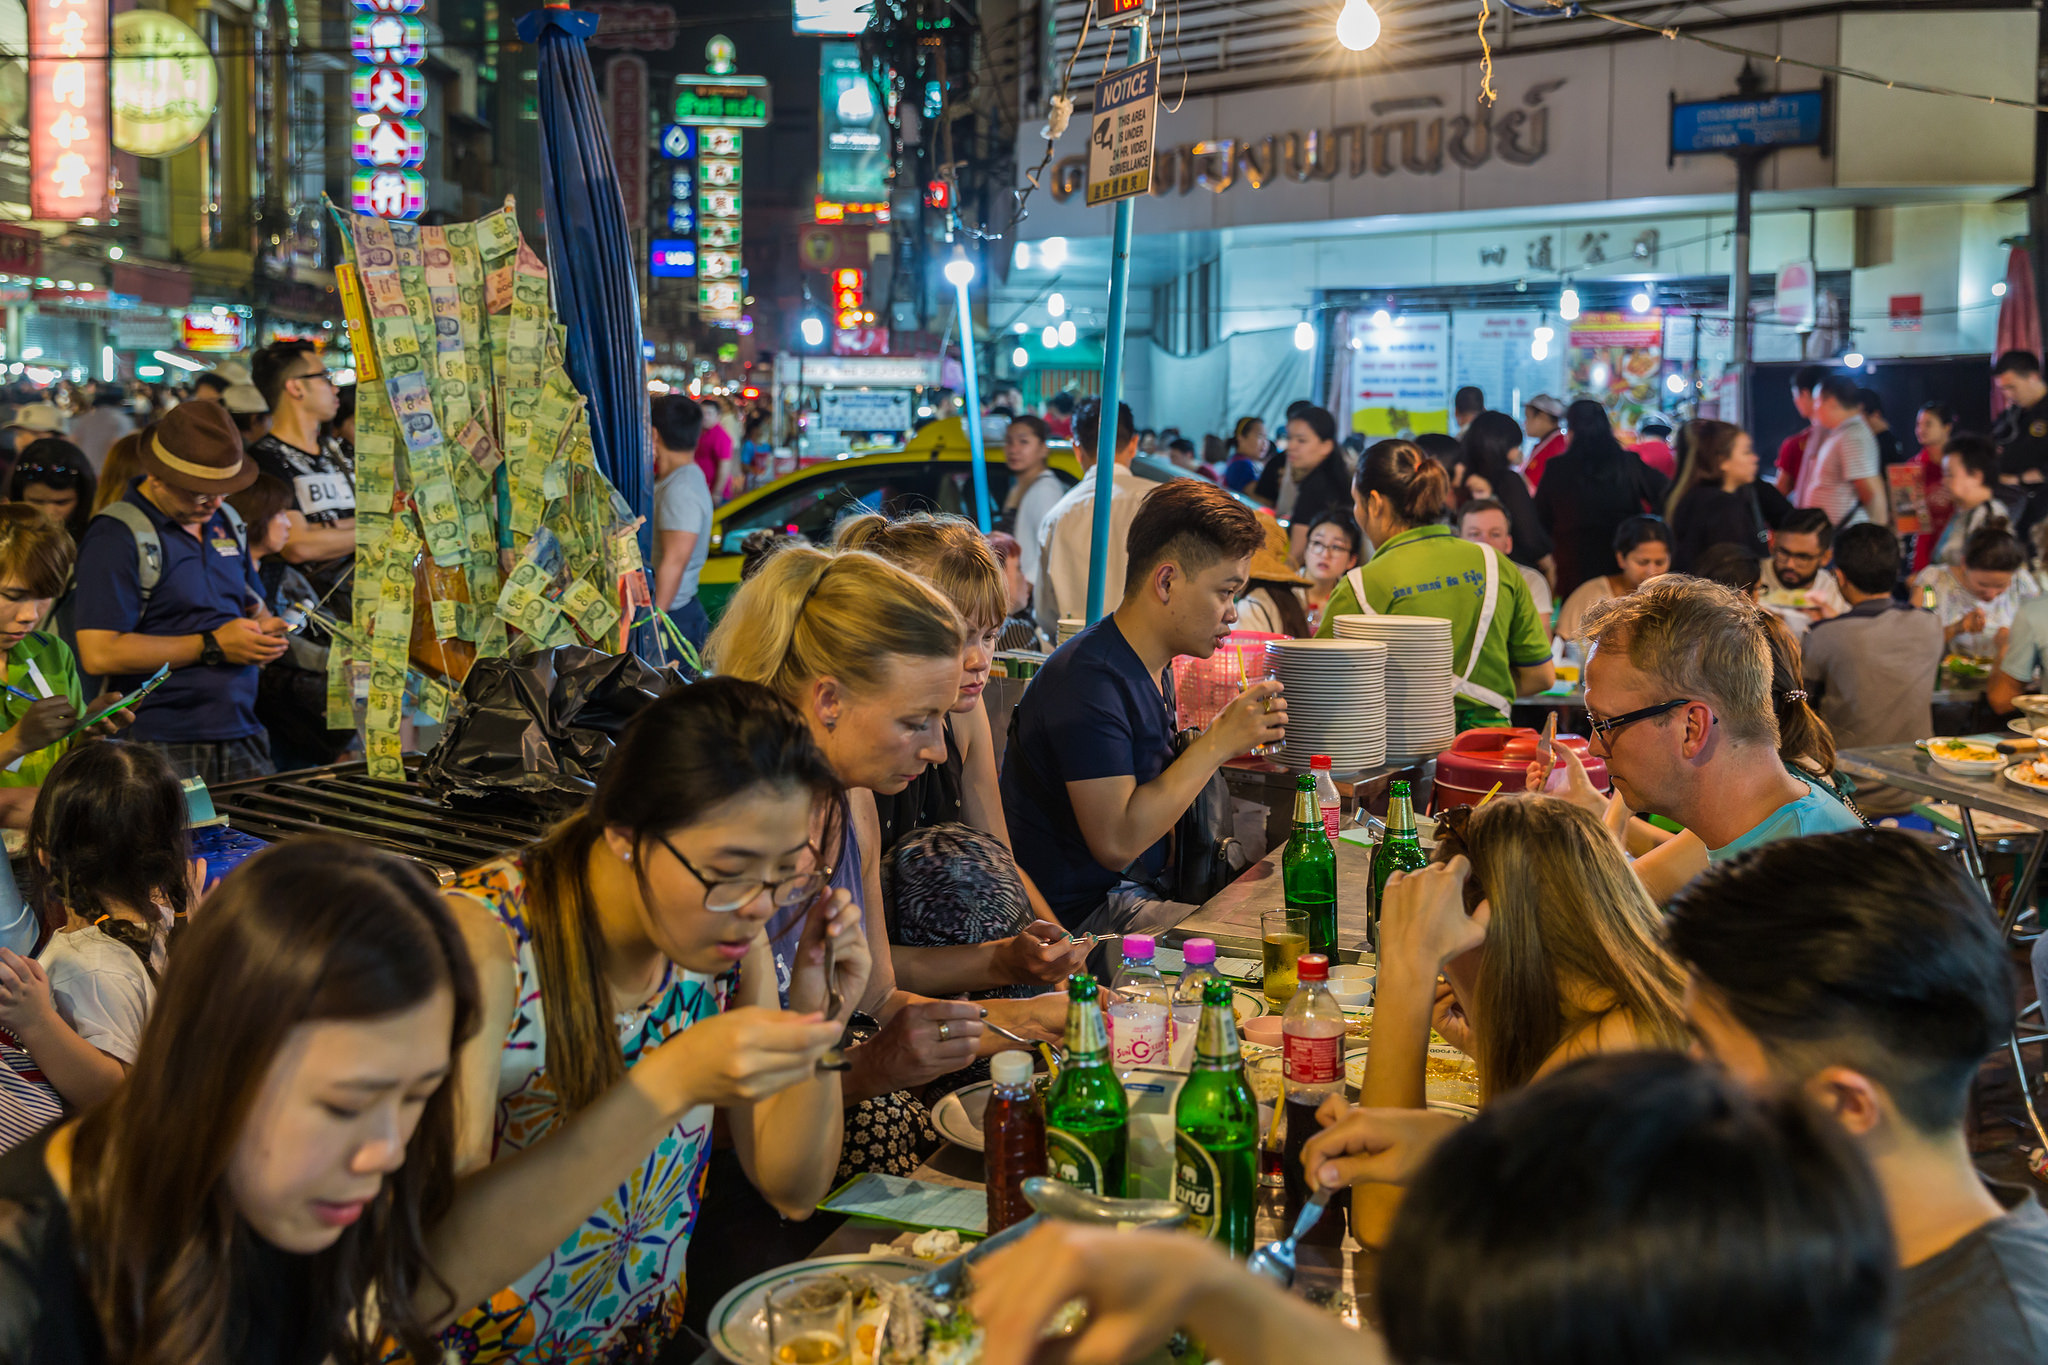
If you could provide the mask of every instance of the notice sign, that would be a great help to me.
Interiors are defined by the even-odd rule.
[[[1120,71],[1096,84],[1089,146],[1086,202],[1090,207],[1150,192],[1157,118],[1159,58],[1154,58]]]

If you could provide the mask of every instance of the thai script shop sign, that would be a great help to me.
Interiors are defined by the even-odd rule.
[[[1435,175],[1450,166],[1473,170],[1496,158],[1511,166],[1532,166],[1547,154],[1550,107],[1545,100],[1565,82],[1554,79],[1531,84],[1519,102],[1477,107],[1473,112],[1445,117],[1441,98],[1430,96],[1374,103],[1375,119],[1323,129],[1297,130],[1246,138],[1222,136],[1153,150],[1150,193],[1156,196],[1202,189],[1218,194],[1240,183],[1255,191],[1285,178],[1301,182],[1402,174]],[[1091,181],[1088,155],[1064,157],[1055,167],[1051,187],[1055,201],[1064,201]]]
[[[109,68],[109,8],[107,0],[28,0],[28,30],[30,209],[32,218],[71,221],[96,218],[107,210],[111,167]]]
[[[425,0],[353,0],[360,13],[352,21],[351,44],[358,63],[352,82],[352,104],[358,116],[352,139],[353,158],[358,168],[351,178],[351,203],[356,212],[394,219],[416,219],[425,208],[426,184],[422,171],[428,137],[417,115],[425,103],[424,81],[417,69],[424,58],[425,27],[417,15]]]

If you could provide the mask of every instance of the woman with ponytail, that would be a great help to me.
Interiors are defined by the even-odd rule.
[[[818,1065],[868,984],[869,956],[839,857],[840,785],[793,708],[762,686],[724,676],[676,690],[648,706],[626,727],[587,807],[532,846],[461,876],[449,900],[477,967],[483,1024],[461,1059],[463,1166],[518,1169],[568,1124],[625,1087],[658,1097],[638,1115],[648,1137],[640,1166],[537,1263],[446,1332],[443,1344],[464,1361],[651,1360],[682,1319],[685,1256],[712,1148],[714,1107],[729,1126],[740,1172],[787,1218],[802,1219],[829,1190],[841,1144],[841,1073]]]
[[[961,517],[920,513],[894,520],[872,513],[840,523],[834,545],[873,553],[929,582],[955,607],[968,628],[958,698],[942,721],[946,754],[896,795],[875,794],[882,858],[883,903],[898,980],[907,988],[931,995],[999,990],[1006,995],[1035,993],[1079,968],[1082,955],[1014,859],[1000,794],[991,727],[983,699],[1009,599],[1000,562],[974,525]]]
[[[1491,546],[1462,539],[1445,523],[1453,488],[1446,468],[1407,440],[1384,440],[1369,448],[1360,461],[1353,488],[1354,509],[1373,551],[1369,561],[1343,576],[1322,614],[1319,635],[1331,636],[1340,617],[1358,613],[1440,617],[1451,621],[1458,729],[1506,725],[1514,696],[1545,690],[1554,679],[1546,621],[1538,615],[1523,576]]]
[[[64,1113],[81,1111],[110,1094],[136,1059],[164,961],[166,935],[174,916],[185,914],[194,895],[188,872],[186,810],[178,778],[160,753],[148,747],[99,739],[76,747],[57,761],[41,789],[29,831],[28,860],[34,879],[30,897],[40,905],[49,933],[41,952],[33,959],[0,952],[0,1150],[15,1146]],[[19,1062],[31,1060],[39,1082]]]

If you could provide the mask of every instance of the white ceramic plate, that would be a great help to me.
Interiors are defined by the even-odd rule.
[[[2003,769],[2004,776],[2015,784],[2032,790],[2048,792],[2048,778],[2040,777],[2033,769],[2033,759],[2023,758]]]
[[[870,1275],[885,1282],[898,1282],[934,1268],[931,1264],[905,1257],[856,1255],[841,1255],[797,1262],[757,1275],[726,1293],[713,1307],[707,1321],[707,1332],[713,1349],[736,1365],[773,1365],[767,1337],[765,1298],[772,1288],[791,1279],[830,1274]]]
[[[959,1089],[944,1097],[932,1112],[933,1123],[940,1135],[953,1144],[977,1152],[984,1151],[983,1124],[986,1109],[992,1090],[992,1082],[982,1081]]]
[[[1957,758],[1947,757],[1934,750],[1935,740],[1916,740],[1916,746],[1926,753],[1932,763],[1944,771],[1958,775],[1971,776],[1989,775],[2000,770],[2007,761],[2006,757],[1997,754],[1990,744],[1980,746],[1989,752],[1985,758]]]

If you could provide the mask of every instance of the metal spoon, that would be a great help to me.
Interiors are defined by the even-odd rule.
[[[837,1017],[842,1004],[836,978],[834,943],[833,937],[828,930],[824,942],[824,969],[826,977],[826,1018]],[[843,1027],[840,1043],[826,1050],[819,1058],[815,1068],[821,1072],[850,1070],[850,1063],[844,1055],[845,1031]]]
[[[1296,1271],[1296,1247],[1298,1242],[1320,1219],[1333,1192],[1327,1188],[1319,1188],[1304,1205],[1289,1236],[1257,1250],[1247,1261],[1247,1267],[1251,1272],[1271,1279],[1285,1287],[1291,1287]]]

